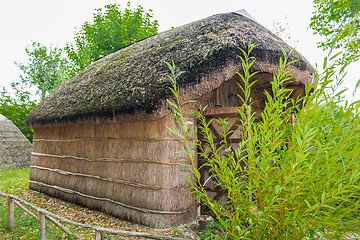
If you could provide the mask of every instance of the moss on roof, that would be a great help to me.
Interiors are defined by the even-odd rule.
[[[135,110],[142,111],[149,113],[155,111],[160,101],[171,96],[168,80],[164,74],[170,73],[164,61],[174,61],[177,67],[185,72],[179,80],[182,87],[189,86],[199,83],[203,77],[217,71],[225,66],[230,61],[239,61],[237,55],[241,54],[239,48],[246,49],[249,41],[262,44],[251,52],[258,62],[277,64],[284,51],[288,52],[292,49],[280,39],[265,28],[243,16],[233,13],[226,13],[212,16],[153,36],[119,50],[96,61],[68,81],[57,88],[36,107],[28,116],[27,123],[30,126],[66,121],[73,121],[77,119],[98,116],[106,116],[110,117],[120,113],[131,113]],[[311,67],[305,59],[295,51],[290,58],[302,59],[294,64],[299,71],[311,71]]]

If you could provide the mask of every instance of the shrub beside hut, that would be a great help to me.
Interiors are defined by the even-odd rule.
[[[153,36],[119,50],[98,60],[68,81],[57,88],[36,107],[28,116],[27,125],[34,128],[33,152],[31,158],[30,188],[84,206],[102,211],[134,222],[158,228],[164,228],[195,220],[197,208],[182,177],[191,175],[190,170],[182,164],[189,161],[185,155],[174,153],[183,149],[182,141],[169,132],[166,127],[177,127],[166,99],[171,98],[170,85],[166,75],[169,71],[164,61],[174,61],[177,67],[184,72],[179,79],[180,96],[183,101],[195,99],[208,106],[209,115],[217,116],[235,113],[239,105],[237,84],[240,79],[236,72],[242,72],[241,62],[237,56],[241,54],[239,47],[246,50],[249,41],[261,44],[253,52],[253,57],[258,58],[251,71],[261,71],[256,77],[257,82],[253,87],[253,98],[256,102],[254,107],[260,112],[265,103],[264,89],[270,89],[270,82],[284,51],[289,53],[291,48],[279,38],[257,23],[237,13],[226,13],[212,16]],[[301,59],[288,68],[294,75],[293,81],[287,87],[294,89],[293,97],[303,93],[305,83],[310,81],[312,72],[310,64],[295,50],[289,60]],[[189,120],[196,122],[195,116],[189,114],[196,109],[191,103],[185,106]]]

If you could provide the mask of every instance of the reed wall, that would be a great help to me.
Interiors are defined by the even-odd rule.
[[[183,149],[183,144],[180,139],[170,133],[166,126],[177,127],[173,117],[169,115],[155,121],[138,122],[100,123],[86,123],[63,126],[43,127],[34,128],[33,150],[31,158],[30,188],[72,202],[142,224],[158,228],[165,228],[194,220],[196,213],[195,203],[190,195],[190,191],[186,185],[183,176],[191,176],[191,171],[180,163],[190,163],[185,154],[173,154]]]

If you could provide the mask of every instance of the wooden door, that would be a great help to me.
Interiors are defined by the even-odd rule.
[[[231,107],[227,108],[215,108],[206,110],[204,114],[206,121],[208,122],[212,119],[226,119],[228,125],[226,139],[229,144],[235,149],[238,145],[241,140],[240,132],[236,130],[238,130],[240,126],[240,122],[239,118],[238,107]],[[199,171],[201,175],[201,183],[205,188],[209,197],[216,200],[225,201],[226,199],[226,191],[219,186],[215,187],[214,182],[216,179],[209,171],[209,167],[203,165],[205,160],[200,158],[198,160],[198,165]],[[209,126],[210,130],[214,139],[214,143],[219,147],[224,138],[222,134],[222,126],[216,121],[212,121]],[[210,211],[207,207],[200,204],[200,215],[211,215]],[[203,137],[199,134],[198,138],[201,140]],[[206,145],[206,143],[202,143],[202,144]]]

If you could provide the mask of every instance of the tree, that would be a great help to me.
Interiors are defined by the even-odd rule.
[[[315,10],[311,19],[310,28],[314,30],[316,35],[317,34],[326,38],[318,44],[325,50],[343,48],[352,56],[359,55],[360,39],[360,0],[336,0],[338,1],[330,0],[314,0]]]
[[[33,136],[33,129],[27,128],[25,124],[26,119],[31,110],[36,106],[35,102],[31,101],[30,97],[30,93],[22,88],[20,83],[11,83],[11,87],[15,92],[15,97],[12,97],[10,93],[3,88],[0,92],[0,114],[4,115],[7,118],[15,124],[23,134],[27,137],[30,142],[32,142]]]
[[[158,22],[152,19],[153,17],[150,9],[149,12],[144,12],[143,6],[138,6],[134,9],[130,9],[130,1],[122,12],[119,4],[111,4],[104,6],[105,10],[100,9],[96,9],[94,15],[92,23],[86,22],[81,26],[79,31],[75,34],[74,44],[67,43],[65,49],[66,53],[72,64],[70,71],[71,76],[75,74],[97,59],[135,42],[157,33],[158,27]]]
[[[53,47],[48,48],[45,46],[37,42],[33,42],[30,46],[26,47],[25,50],[28,56],[28,63],[25,64],[21,63],[15,63],[24,74],[20,76],[23,83],[29,86],[33,86],[37,87],[37,94],[40,94],[41,100],[50,92],[67,79],[66,71],[67,63],[68,61],[63,56],[63,50],[57,47],[51,48]]]

